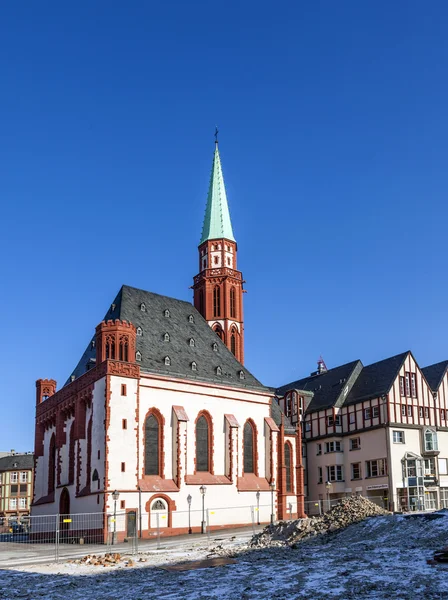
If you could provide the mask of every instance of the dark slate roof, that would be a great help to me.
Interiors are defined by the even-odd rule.
[[[346,405],[361,401],[375,398],[388,393],[405,359],[408,355],[409,351],[397,355],[383,360],[364,367],[361,373],[354,384],[344,403]]]
[[[0,458],[0,472],[4,471],[15,470],[13,469],[22,470],[28,470],[34,468],[34,456],[31,452],[30,454],[17,454],[5,456]]]
[[[241,364],[213,331],[197,310],[188,302],[127,286],[123,286],[104,317],[104,320],[115,319],[125,320],[143,329],[143,334],[137,337],[137,350],[143,355],[139,364],[143,372],[152,373],[187,379],[254,389],[265,392],[269,391]],[[86,372],[88,364],[95,364],[96,351],[91,341],[72,374],[76,378]],[[191,371],[191,362],[197,362],[197,371]],[[164,365],[166,355],[171,359],[171,366]],[[222,376],[216,375],[218,365],[222,370]],[[170,341],[164,342],[165,333],[169,333]],[[147,307],[145,313],[141,309],[142,303]],[[165,310],[169,311],[170,317],[164,317]],[[218,351],[213,350],[213,343],[218,345]],[[244,379],[240,379],[240,371],[244,371]],[[190,346],[190,339],[194,339],[194,347]],[[195,322],[188,322],[191,314]]]
[[[354,379],[361,369],[362,365],[361,361],[357,360],[328,370],[323,373],[314,375],[292,382],[277,389],[277,395],[283,395],[287,391],[293,389],[308,391],[313,392],[313,397],[308,407],[307,412],[312,412],[331,407],[337,404],[345,387],[352,385]]]
[[[290,420],[283,412],[280,406],[275,398],[271,398],[271,418],[275,421],[276,425],[280,427],[282,420],[282,415],[283,413],[284,425],[286,434],[295,434],[295,429]]]
[[[448,360],[447,360],[425,367],[421,369],[430,387],[433,391],[437,391],[441,383],[446,371],[448,367]]]

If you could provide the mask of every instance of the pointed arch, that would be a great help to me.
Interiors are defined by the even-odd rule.
[[[221,340],[222,341],[224,342],[224,333],[222,328],[220,324],[216,324],[213,329],[216,334]]]
[[[243,430],[243,470],[244,474],[252,473],[258,476],[257,451],[257,431],[255,423],[252,419],[248,419],[245,424]]]
[[[233,356],[237,356],[237,334],[236,329],[232,326],[230,341],[230,346],[231,352],[235,355]]]
[[[114,359],[116,358],[115,351],[115,337],[111,335],[107,335],[105,343],[106,349],[105,356],[106,354],[106,359]]]
[[[198,415],[195,422],[196,446],[195,472],[208,472],[213,474],[213,425],[211,416],[207,411],[203,410]]]
[[[158,476],[163,478],[163,432],[164,420],[162,415],[157,408],[151,408],[146,415],[143,426],[144,454],[143,476]]]
[[[214,317],[219,317],[221,314],[221,289],[219,285],[216,285],[213,290],[213,305]]]
[[[129,337],[126,335],[121,335],[119,341],[119,360],[121,361],[128,362],[129,352]]]
[[[48,472],[48,494],[54,493],[55,489],[55,479],[56,457],[56,444],[55,433],[53,433],[50,440],[49,449]]]
[[[284,445],[284,464],[286,472],[286,476],[285,480],[286,484],[286,493],[293,493],[293,451],[291,443],[288,440]]]

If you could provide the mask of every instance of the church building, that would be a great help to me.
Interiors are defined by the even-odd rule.
[[[141,507],[142,537],[151,536],[158,522],[167,535],[188,532],[190,507],[192,531],[200,531],[203,524],[202,504],[209,508],[210,528],[243,525],[251,522],[250,507],[260,507],[255,518],[261,522],[269,522],[272,511],[277,519],[288,515],[304,517],[304,497],[300,423],[292,425],[279,406],[273,390],[262,385],[244,366],[243,278],[237,262],[238,249],[232,228],[218,146],[216,141],[202,234],[198,250],[198,273],[193,280],[194,304],[123,285],[90,336],[86,349],[65,384],[58,390],[54,379],[39,379],[36,383],[35,472],[33,515],[109,513],[114,509],[113,491],[119,493],[119,510],[133,514]]]

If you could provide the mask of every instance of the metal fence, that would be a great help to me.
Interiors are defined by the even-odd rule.
[[[87,554],[103,553],[112,551],[127,554],[137,554],[140,546],[148,544],[160,549],[163,540],[174,531],[181,534],[202,533],[210,540],[212,531],[233,526],[244,525],[252,528],[254,534],[261,525],[277,520],[276,506],[271,503],[260,505],[206,508],[182,511],[156,511],[140,514],[136,510],[111,513],[81,513],[75,514],[0,518],[0,552],[5,551],[4,556],[19,557],[26,548],[28,558],[37,562],[50,562],[56,560],[81,557]],[[341,502],[344,497],[305,501],[305,513],[310,516],[323,514]],[[295,498],[290,498],[295,502],[287,503],[284,519],[288,520],[296,517],[297,509]],[[369,496],[368,499],[384,508],[388,499],[381,496]],[[8,566],[1,558],[0,554],[0,566]]]

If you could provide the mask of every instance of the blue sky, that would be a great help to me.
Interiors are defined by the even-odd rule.
[[[310,373],[321,353],[329,367],[359,358],[366,364],[411,348],[422,366],[448,358],[446,309],[448,286],[445,278],[447,210],[448,78],[447,4],[443,2],[386,1],[238,2],[33,2],[29,0],[0,6],[1,139],[0,154],[2,333],[1,354],[2,376],[0,449],[32,450],[34,433],[35,379],[50,376],[62,384],[73,368],[96,326],[123,283],[183,299],[191,299],[190,285],[197,268],[197,251],[212,160],[214,124],[220,128],[220,150],[241,268],[247,282],[245,300],[246,366],[266,384],[280,384]]]

